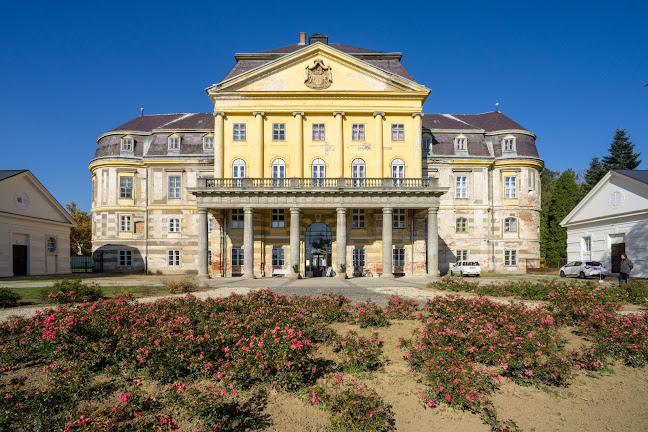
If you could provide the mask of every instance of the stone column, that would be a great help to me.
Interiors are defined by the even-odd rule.
[[[292,113],[295,118],[295,146],[296,158],[294,161],[294,168],[292,171],[292,177],[300,177],[305,178],[310,176],[305,173],[303,160],[304,156],[304,143],[303,124],[303,120],[304,112],[296,111]]]
[[[253,112],[255,119],[255,138],[253,151],[254,157],[252,158],[251,169],[252,178],[264,178],[265,161],[264,158],[264,117],[265,113],[261,111]]]
[[[429,208],[428,212],[427,229],[428,233],[427,246],[428,277],[435,277],[439,276],[438,261],[438,208]]]
[[[384,164],[383,159],[383,118],[385,114],[384,112],[377,112],[379,111],[373,113],[374,119],[375,138],[374,149],[376,169],[375,173],[375,177],[380,178],[384,178],[383,167]]]
[[[416,178],[422,178],[422,119],[423,113],[419,112],[412,113],[413,119],[413,135],[414,139],[413,158],[413,166],[409,174],[406,174],[407,177]]]
[[[218,179],[224,177],[224,120],[225,112],[214,112],[215,122],[213,152],[214,150],[214,178]]]
[[[290,273],[293,274],[293,268],[296,264],[300,268],[300,208],[290,208]]]
[[[383,208],[383,226],[382,235],[383,249],[382,253],[383,269],[382,278],[393,278],[392,267],[392,258],[393,260],[392,251],[393,241],[392,234],[393,208]]]
[[[254,216],[252,207],[245,207],[244,210],[244,270],[243,277],[245,278],[254,279],[254,235],[253,218]]]
[[[335,150],[335,177],[341,178],[344,177],[344,150],[343,127],[343,118],[345,113],[341,111],[337,111],[332,113],[335,117],[335,138],[334,142]]]
[[[199,208],[198,211],[198,275],[199,278],[209,278],[208,267],[208,225],[207,208]]]
[[[347,241],[346,234],[346,208],[337,208],[337,220],[336,241],[337,263],[337,267],[336,271],[339,271],[341,265],[346,265],[346,245]]]

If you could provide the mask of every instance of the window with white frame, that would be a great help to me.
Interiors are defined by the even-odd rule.
[[[366,211],[363,209],[352,209],[352,228],[357,229],[362,229],[366,228]]]
[[[211,135],[207,135],[203,137],[203,148],[206,149],[213,149],[214,141],[214,137]]]
[[[273,160],[271,168],[272,168],[272,174],[273,182],[273,186],[280,186],[280,187],[285,185],[285,180],[283,180],[286,175],[286,169],[285,162],[281,159],[277,159]],[[276,180],[280,178],[282,180]]]
[[[504,265],[507,266],[517,266],[517,250],[505,250],[504,253]]]
[[[233,126],[233,141],[245,141],[246,139],[246,124],[244,123],[234,123]]]
[[[358,179],[364,179],[366,176],[366,165],[363,159],[357,158],[352,161],[352,179],[353,177],[352,186],[355,187],[365,187],[365,180],[355,180]]]
[[[275,141],[285,141],[285,135],[286,131],[285,128],[285,124],[281,123],[275,123],[274,125],[273,123],[272,136],[272,140]]]
[[[313,180],[313,186],[317,186],[320,187],[324,186],[325,170],[325,164],[324,159],[318,158],[312,161],[311,167],[311,171]]]
[[[169,176],[168,180],[169,182],[169,198],[172,199],[178,199],[182,196],[180,195],[181,191],[181,177],[179,176]]]
[[[365,124],[353,124],[352,127],[352,140],[355,141],[364,141],[365,139]]]
[[[404,124],[392,124],[392,141],[404,141]]]
[[[511,136],[508,136],[503,139],[502,144],[503,142],[503,151],[514,151],[515,149],[515,138]]]
[[[405,170],[405,165],[402,159],[397,158],[392,161],[391,166],[391,175],[394,180],[393,181],[394,186],[404,186]]]
[[[132,266],[132,251],[130,250],[120,250],[119,253],[119,258],[118,265],[121,266]]]
[[[208,232],[212,232],[213,228],[213,221],[215,221],[211,218],[209,218],[208,221]]]
[[[429,156],[431,151],[432,143],[432,138],[429,136],[423,136],[422,139],[422,156],[425,157]]]
[[[53,253],[56,252],[57,248],[57,243],[56,238],[52,237],[49,237],[47,240],[47,250],[49,253]]]
[[[272,251],[272,255],[271,260],[272,266],[284,266],[285,264],[285,252],[284,248],[273,248]]]
[[[463,261],[467,261],[468,259],[468,250],[457,250],[456,253],[456,261],[458,262]]]
[[[238,158],[233,161],[232,167],[232,177],[239,180],[234,180],[234,186],[240,187],[242,186],[242,182],[241,178],[246,178],[246,162],[242,159]]]
[[[281,228],[285,227],[285,209],[272,209],[272,228]]]
[[[468,198],[467,193],[467,176],[463,175],[459,175],[457,176],[456,177],[456,198],[460,199],[464,199]]]
[[[591,237],[583,237],[583,251],[587,253],[590,253],[591,251]]]
[[[466,151],[467,147],[467,139],[465,136],[461,135],[455,138],[455,147],[457,151]]]
[[[169,221],[169,232],[171,233],[175,233],[180,232],[180,219],[178,218],[170,218]]]
[[[513,199],[517,198],[517,176],[505,176],[505,199]]]
[[[507,232],[517,232],[517,219],[514,217],[509,217],[504,219],[504,231]]]
[[[352,263],[353,267],[364,267],[366,264],[366,253],[364,248],[354,248],[352,252]]]
[[[128,152],[132,152],[133,150],[133,138],[129,136],[128,136],[121,138],[121,151]]]
[[[168,265],[171,266],[179,266],[180,264],[180,250],[169,250],[168,253]]]
[[[120,199],[132,199],[133,183],[133,176],[120,176]]]
[[[406,209],[394,209],[393,211],[392,228],[399,229],[407,228],[406,227]]]
[[[168,149],[171,150],[179,150],[180,148],[180,137],[177,135],[170,135],[168,139]]]
[[[312,125],[312,141],[325,141],[325,124],[323,123],[317,123]]]
[[[394,248],[393,251],[393,264],[392,262],[393,267],[404,267],[405,265],[405,249],[403,248]]]
[[[461,232],[467,232],[467,218],[466,218],[461,217],[456,219],[456,232],[460,233]]]
[[[242,248],[232,248],[231,251],[231,265],[234,266],[243,266],[244,264],[244,249]]]
[[[232,209],[231,214],[231,227],[234,228],[243,228],[244,226],[244,210],[242,209]]]
[[[131,216],[129,215],[120,215],[120,231],[123,232],[131,232]]]

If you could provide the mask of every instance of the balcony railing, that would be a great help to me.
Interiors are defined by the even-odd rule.
[[[438,179],[434,178],[225,178],[221,179],[205,178],[198,178],[198,187],[226,189],[268,188],[273,189],[329,189],[350,188],[373,189],[425,189],[438,187]]]

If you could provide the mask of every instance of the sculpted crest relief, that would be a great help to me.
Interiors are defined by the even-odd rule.
[[[331,86],[332,82],[332,74],[331,67],[325,66],[322,59],[318,58],[314,60],[315,65],[306,67],[305,85],[312,89],[325,89]]]

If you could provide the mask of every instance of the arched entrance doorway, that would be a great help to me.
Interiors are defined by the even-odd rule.
[[[325,276],[328,268],[332,266],[332,257],[331,252],[332,236],[331,229],[325,224],[321,222],[315,222],[308,227],[305,233],[305,269],[307,277],[321,277]]]

